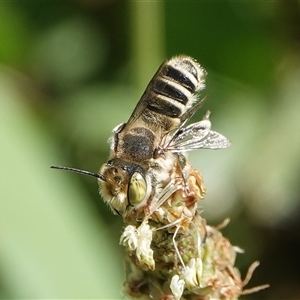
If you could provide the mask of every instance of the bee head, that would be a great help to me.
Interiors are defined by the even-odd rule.
[[[139,166],[133,163],[120,160],[116,158],[111,160],[102,166],[99,173],[106,179],[104,180],[98,178],[99,185],[101,194],[104,200],[110,207],[115,214],[122,215],[125,211],[128,206],[140,207],[148,198],[151,191],[151,186],[150,179],[147,180],[143,169]]]

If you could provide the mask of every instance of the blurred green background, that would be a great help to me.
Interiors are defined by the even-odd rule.
[[[123,267],[123,249],[118,244],[122,228],[121,218],[112,215],[99,196],[96,180],[92,178],[49,169],[52,164],[71,166],[96,172],[107,159],[109,149],[106,142],[112,129],[118,124],[127,120],[149,80],[164,59],[182,53],[195,57],[208,71],[207,88],[201,95],[208,95],[208,101],[193,119],[199,120],[209,108],[213,113],[211,117],[213,128],[231,139],[232,145],[229,149],[218,151],[201,150],[190,154],[190,160],[203,174],[208,195],[201,204],[209,224],[217,225],[226,217],[231,217],[231,222],[223,232],[233,244],[245,249],[246,253],[238,257],[237,264],[243,275],[253,260],[260,260],[261,265],[255,272],[249,287],[265,283],[272,284],[269,289],[242,299],[300,299],[300,208],[299,203],[300,175],[300,1],[245,1],[5,1],[0,3],[0,167],[0,298],[5,299],[80,298],[121,299],[121,287],[125,274]]]

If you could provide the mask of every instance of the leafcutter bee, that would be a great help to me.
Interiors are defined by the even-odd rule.
[[[127,253],[126,260],[129,267],[127,279],[124,283],[124,294],[132,298],[157,299],[193,300],[212,299],[237,299],[239,295],[255,292],[269,286],[264,285],[244,291],[244,289],[258,263],[256,262],[250,266],[246,279],[242,280],[238,271],[234,266],[236,253],[241,252],[240,248],[232,246],[228,240],[222,236],[218,228],[209,227],[202,217],[198,205],[198,200],[202,199],[205,192],[201,175],[187,160],[186,152],[198,149],[222,149],[230,146],[230,141],[218,132],[212,130],[208,111],[202,120],[187,126],[187,123],[205,100],[198,100],[198,93],[205,88],[206,71],[191,57],[180,55],[164,62],[151,80],[128,121],[114,128],[112,136],[109,140],[110,150],[109,160],[101,167],[99,174],[67,167],[52,166],[54,168],[67,170],[96,177],[104,200],[115,214],[121,215],[126,226],[119,241],[125,248]]]
[[[176,162],[180,161],[183,178],[187,151],[204,148],[213,149],[227,148],[231,144],[227,138],[211,129],[211,124],[209,120],[209,112],[207,112],[203,120],[185,127],[187,122],[202,104],[204,100],[198,101],[198,93],[205,88],[205,81],[206,71],[191,57],[182,55],[173,57],[162,64],[148,85],[128,121],[119,125],[113,129],[113,134],[109,141],[110,147],[110,158],[101,168],[98,174],[67,167],[51,166],[54,168],[63,169],[97,177],[103,199],[107,203],[114,213],[124,217],[134,210],[144,206],[155,197],[160,196],[161,183],[167,179],[171,170]]]

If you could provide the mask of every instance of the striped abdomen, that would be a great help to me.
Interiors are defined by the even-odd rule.
[[[195,94],[205,88],[204,80],[206,73],[204,69],[193,59],[187,56],[177,56],[163,63],[149,84],[142,98],[142,101],[147,101],[147,110],[173,118],[179,118],[197,99]]]

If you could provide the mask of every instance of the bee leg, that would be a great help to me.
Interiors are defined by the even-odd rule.
[[[145,222],[152,214],[156,210],[175,192],[183,186],[174,183],[176,182],[173,180],[171,180],[159,193],[157,197],[154,196],[154,197],[148,207],[148,213],[144,220]]]
[[[169,142],[167,142],[168,138],[168,134],[165,134],[161,139],[161,141],[157,148],[155,148],[153,154],[153,158],[156,159],[160,156],[164,154],[167,150],[167,145],[169,145]]]
[[[182,153],[178,153],[178,160],[179,162],[178,167],[181,176],[183,180],[183,187],[186,194],[186,195],[190,195],[191,193],[189,188],[187,184],[188,176],[189,175],[185,172],[186,162],[186,158]]]

